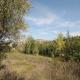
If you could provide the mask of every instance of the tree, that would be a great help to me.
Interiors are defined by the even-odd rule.
[[[3,37],[6,33],[10,33],[8,35],[10,34],[11,36],[16,35],[19,31],[19,29],[21,29],[25,28],[24,22],[23,18],[26,13],[30,7],[30,4],[28,0],[0,0],[0,40],[2,36]]]
[[[55,56],[61,56],[65,54],[63,54],[65,45],[64,37],[62,33],[59,33],[56,40],[55,41],[55,48],[56,46],[55,50],[56,48],[55,52]]]
[[[32,37],[28,37],[27,41],[26,42],[24,52],[27,54],[33,54],[33,52],[35,45],[35,41]]]
[[[30,4],[28,0],[0,0],[0,56],[1,58],[0,59],[2,59],[2,52],[1,51],[5,50],[6,46],[8,48],[6,44],[10,42],[10,43],[14,41],[12,40],[16,40],[19,36],[20,33],[19,32],[20,29],[24,29],[25,28],[25,24],[23,18],[24,16],[28,11],[30,7]]]
[[[66,35],[65,42],[65,50],[64,57],[65,61],[71,60],[70,59],[73,53],[72,52],[72,47],[71,49],[72,45],[72,37],[70,36],[70,32],[68,30]]]
[[[70,55],[73,60],[80,61],[80,37],[78,36],[74,37],[72,37],[71,40],[72,44],[71,42],[71,50],[72,54],[70,54]]]

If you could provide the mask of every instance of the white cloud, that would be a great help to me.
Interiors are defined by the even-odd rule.
[[[56,26],[64,28],[66,27],[75,28],[76,27],[80,27],[80,21],[73,21],[61,20],[57,20],[56,22]]]
[[[39,17],[29,16],[25,18],[30,21],[34,24],[39,25],[37,26],[41,25],[39,26],[45,25],[49,25],[53,23],[57,18],[56,14],[53,13],[55,12],[53,12],[46,6],[40,4],[36,2],[34,6],[33,4],[33,9],[36,13],[38,15],[39,13]]]
[[[34,24],[39,26],[48,25],[55,25],[56,27],[60,27],[64,28],[69,27],[71,28],[80,27],[80,20],[78,21],[68,21],[63,19],[63,20],[58,16],[50,14],[48,14],[47,17],[39,18],[40,17],[35,18],[37,17],[29,17],[28,15],[27,20],[28,20],[32,22]]]
[[[73,31],[75,32],[69,32],[70,36],[80,36],[80,32],[79,32]],[[55,30],[52,31],[53,34],[58,35],[60,32],[61,31]],[[65,37],[67,34],[67,32],[61,32]]]
[[[37,18],[31,17],[27,17],[27,21],[28,20],[32,22],[37,25],[48,25],[53,23],[51,22],[54,22],[56,18],[56,16],[54,15],[49,14],[51,15],[49,15],[48,13],[47,17],[43,18]]]
[[[69,34],[72,36],[80,36],[80,32],[73,32]]]

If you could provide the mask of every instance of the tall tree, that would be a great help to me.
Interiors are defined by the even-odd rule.
[[[62,57],[65,45],[64,37],[62,33],[59,33],[55,42],[56,44],[55,43],[56,49],[56,53],[59,57],[60,54]]]
[[[18,33],[19,29],[21,29],[25,28],[25,26],[23,18],[25,14],[26,14],[30,7],[30,4],[28,0],[0,0],[0,40],[1,38],[2,37],[6,34],[12,35],[16,35]]]

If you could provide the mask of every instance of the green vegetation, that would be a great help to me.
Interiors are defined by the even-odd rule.
[[[3,60],[4,54],[4,53],[10,51],[13,46],[13,44],[18,43],[16,41],[19,39],[20,35],[19,29],[20,30],[21,30],[25,28],[26,28],[25,25],[23,18],[24,16],[28,11],[31,5],[30,4],[28,0],[0,0],[0,62],[2,58]]]
[[[27,39],[26,44],[24,49],[24,53],[26,54],[41,55],[51,57],[58,57],[65,61],[71,60],[80,61],[80,37],[79,36],[73,37],[69,37],[71,36],[64,37],[63,34],[60,33],[57,38],[57,39],[52,41],[48,41],[40,42],[33,39],[32,37]]]
[[[5,34],[8,33],[14,34],[18,32],[18,30],[24,28],[25,24],[24,26],[24,22],[23,18],[25,14],[26,14],[30,7],[30,4],[28,0],[0,0],[0,5],[1,3],[0,8],[0,33],[4,33],[5,31]]]

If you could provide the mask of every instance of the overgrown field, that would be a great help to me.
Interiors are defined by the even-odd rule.
[[[17,52],[9,53],[7,54],[7,58],[2,62],[3,66],[1,66],[0,73],[0,80],[80,80],[80,63],[74,62],[65,62],[58,60],[60,59],[53,58],[55,59],[50,58],[37,55],[37,56],[23,54],[16,51]]]

